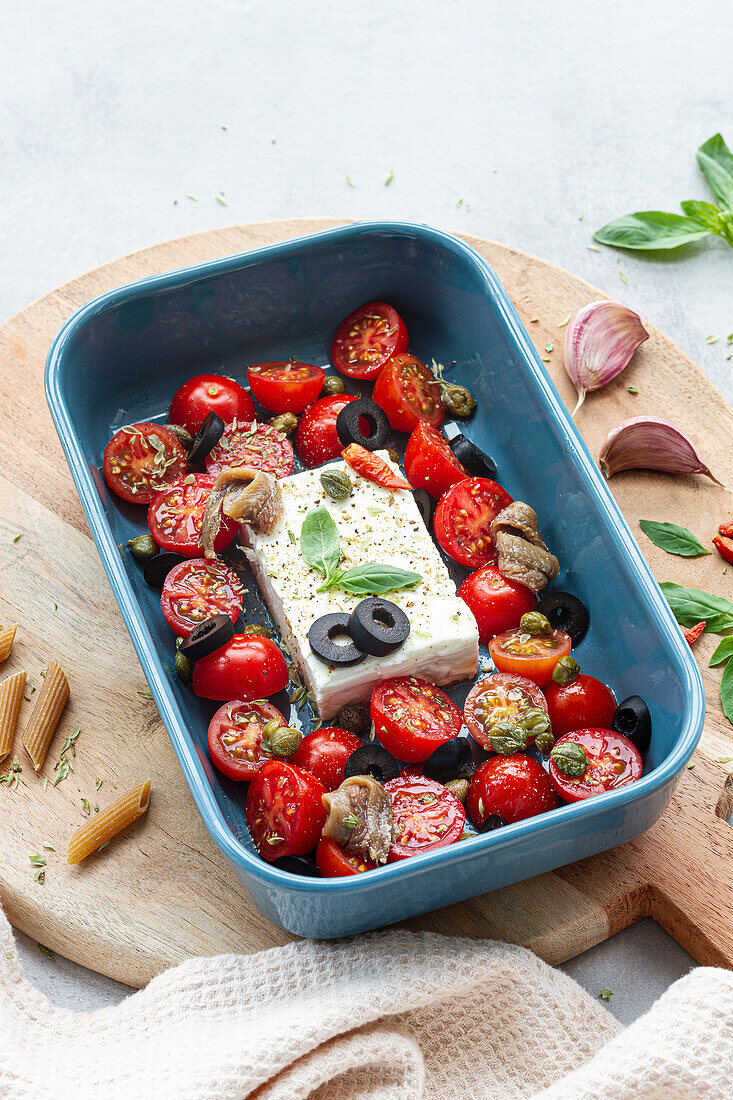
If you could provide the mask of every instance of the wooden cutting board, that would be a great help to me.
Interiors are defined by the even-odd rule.
[[[52,775],[63,739],[80,725],[73,773],[59,787],[44,790],[16,741],[23,769],[18,790],[0,786],[0,899],[13,924],[62,955],[137,987],[163,969],[193,955],[256,951],[293,939],[258,913],[204,829],[153,703],[142,695],[147,686],[94,547],[43,397],[43,367],[51,339],[65,320],[87,300],[123,282],[332,227],[337,220],[290,220],[214,230],[160,244],[107,264],[55,290],[0,327],[0,620],[21,623],[15,650],[0,674],[26,668],[35,687],[50,656],[57,655],[68,670],[73,693],[42,774]],[[720,671],[706,668],[717,638],[709,635],[695,649],[705,678],[708,715],[700,748],[661,821],[644,836],[613,851],[408,922],[409,928],[502,939],[526,945],[554,965],[583,951],[641,917],[652,916],[701,963],[733,966],[733,832],[725,820],[733,807],[733,729],[722,715],[718,694]],[[644,412],[672,418],[694,438],[717,477],[733,487],[733,412],[692,361],[648,323],[651,334],[622,378],[586,400],[577,422],[595,456],[609,430],[624,418]],[[694,561],[671,557],[656,549],[638,530],[639,517],[683,523],[708,544],[723,517],[733,517],[733,498],[704,478],[628,472],[610,484],[657,577],[733,596],[733,568],[726,576],[718,554]],[[575,395],[562,367],[562,318],[602,294],[573,275],[529,255],[484,239],[464,238],[490,261],[507,287],[538,349],[554,344],[547,367],[564,400],[572,407]],[[83,820],[81,798],[105,805],[119,790],[151,777],[154,793],[148,817],[95,859],[74,868],[63,863],[68,834]],[[29,855],[44,851],[48,863],[44,885],[35,883]],[[32,703],[25,702],[19,723],[22,729]],[[732,763],[714,762],[730,753]]]

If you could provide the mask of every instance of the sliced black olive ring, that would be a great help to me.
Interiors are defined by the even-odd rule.
[[[426,527],[430,530],[437,502],[433,500],[425,490],[421,489],[415,489],[412,494],[419,511]]]
[[[350,617],[347,612],[326,614],[315,620],[308,631],[308,639],[312,652],[318,659],[327,664],[342,667],[354,666],[366,658],[366,653],[359,649],[352,639],[349,628]],[[348,640],[338,642],[339,638]]]
[[[287,855],[280,857],[272,862],[273,866],[290,873],[305,876],[320,877],[320,873],[313,861],[306,857]]]
[[[161,589],[169,572],[177,565],[186,560],[183,556],[172,551],[159,554],[148,561],[143,568],[143,578],[151,588]]]
[[[451,450],[470,475],[495,480],[499,471],[494,460],[463,435],[455,424],[449,424],[444,427],[445,434],[448,439]]]
[[[403,610],[393,602],[380,597],[367,597],[354,608],[348,622],[348,630],[356,646],[365,653],[375,656],[385,656],[395,651],[405,643],[410,633],[410,624],[409,619]]]
[[[568,592],[552,590],[543,594],[536,607],[536,611],[545,615],[553,628],[561,630],[568,634],[571,638],[573,646],[578,645],[586,635],[589,625],[589,613],[586,607],[580,599]]]
[[[339,412],[336,423],[336,429],[339,440],[345,447],[352,443],[358,444],[368,450],[374,451],[384,447],[389,430],[389,421],[384,411],[374,402],[368,399],[361,399],[349,403]],[[368,435],[361,430],[360,421],[367,423]]]
[[[347,760],[344,773],[346,779],[358,775],[370,775],[379,782],[383,784],[399,776],[399,766],[396,760],[389,752],[376,742],[370,742],[355,750]]]
[[[623,735],[631,741],[642,756],[646,754],[650,745],[652,729],[652,722],[650,713],[647,705],[643,699],[637,695],[632,695],[621,702],[615,710],[611,725],[614,731]]]
[[[225,423],[215,412],[210,411],[204,419],[191,444],[187,456],[189,464],[194,465],[202,463],[206,457],[219,441],[225,430]]]
[[[490,814],[479,828],[478,832],[483,833],[492,831],[507,825],[508,823],[504,818],[497,814]]]
[[[179,652],[191,661],[199,660],[225,645],[234,637],[235,631],[231,620],[228,615],[221,613],[207,619],[196,626],[180,645]]]
[[[425,777],[444,784],[465,774],[470,767],[472,755],[471,745],[467,737],[456,737],[438,746],[423,764],[423,773]]]

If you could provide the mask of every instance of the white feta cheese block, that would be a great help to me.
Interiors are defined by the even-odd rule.
[[[262,592],[283,639],[314,698],[316,711],[324,721],[333,718],[345,703],[368,700],[373,687],[383,679],[415,674],[442,686],[476,676],[478,665],[478,629],[470,609],[456,594],[456,588],[409,491],[390,491],[354,473],[342,460],[280,480],[285,515],[271,535],[261,535],[243,526],[246,552]],[[339,588],[318,592],[325,578],[305,562],[300,551],[301,528],[308,511],[319,505],[327,508],[337,525],[342,549],[342,569],[365,564],[387,564],[420,574],[422,580],[413,587],[383,594],[404,610],[410,621],[410,636],[398,650],[384,657],[367,656],[363,662],[346,668],[323,663],[311,650],[307,633],[317,617],[334,612],[350,612],[365,596],[351,594]],[[319,476],[327,469],[346,471],[354,484],[352,495],[344,501],[334,501],[323,491]],[[389,462],[385,451],[379,455]]]

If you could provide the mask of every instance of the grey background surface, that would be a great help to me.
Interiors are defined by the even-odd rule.
[[[641,209],[677,210],[680,199],[711,197],[694,161],[695,148],[719,129],[733,146],[733,8],[712,1],[617,0],[613,3],[469,0],[373,1],[211,0],[207,3],[34,0],[33,5],[0,5],[0,320],[65,280],[122,253],[171,237],[230,223],[299,216],[409,219],[486,236],[525,249],[574,271],[635,309],[671,336],[733,401],[733,367],[725,337],[733,331],[733,252],[717,238],[659,258],[591,249],[593,230],[619,214]],[[564,966],[593,994],[612,988],[611,1012],[631,1021],[692,964],[685,952],[647,920]],[[27,976],[56,1002],[80,1010],[117,1002],[128,990],[60,959],[49,962],[25,936],[18,939]]]

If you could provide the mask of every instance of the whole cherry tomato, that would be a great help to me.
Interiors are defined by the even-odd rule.
[[[428,367],[413,355],[402,353],[393,356],[384,366],[375,383],[372,398],[385,412],[393,429],[411,433],[420,421],[436,427],[442,422],[444,415],[440,386]]]
[[[566,684],[549,683],[544,690],[554,735],[557,739],[564,734],[580,729],[593,727],[610,728],[617,705],[617,701],[614,694],[609,687],[596,678],[581,672],[570,682]]]
[[[480,642],[485,645],[496,635],[518,626],[522,615],[533,610],[538,602],[535,594],[524,585],[504,577],[495,565],[487,564],[474,572],[462,582],[457,592],[471,610],[478,625]]]
[[[286,661],[279,647],[269,639],[259,635],[241,634],[235,636],[221,648],[195,662],[193,670],[192,688],[195,695],[215,700],[237,699],[247,702],[264,698],[285,688],[288,682],[288,671]]]
[[[339,787],[345,778],[344,771],[347,760],[362,744],[361,739],[351,731],[338,727],[329,727],[315,730],[305,736],[297,750],[289,759],[292,763],[315,775],[323,784],[326,790],[331,791]]]
[[[358,399],[354,395],[339,394],[321,398],[305,411],[299,422],[295,437],[295,446],[300,459],[307,467],[312,468],[340,457],[343,447],[336,430],[336,423],[339,412],[349,403]]]
[[[407,478],[413,489],[423,489],[437,499],[454,484],[470,476],[451,450],[447,440],[441,432],[421,421],[413,431],[408,441],[405,453],[404,464]]]
[[[296,360],[286,360],[255,364],[247,369],[247,374],[252,393],[257,401],[265,408],[276,414],[288,412],[300,413],[317,398],[323,387],[325,376],[323,368]]]
[[[375,301],[361,306],[344,320],[338,328],[332,347],[332,359],[335,366],[340,372],[352,378],[372,380],[378,376],[384,365],[393,355],[408,350],[408,335],[406,326],[396,310],[387,304]]]
[[[236,419],[250,421],[255,419],[255,407],[249,394],[241,385],[229,378],[216,374],[202,374],[192,378],[179,387],[172,400],[169,413],[170,422],[185,427],[193,436],[209,412],[214,412],[226,425]]]
[[[326,790],[316,777],[285,761],[273,760],[262,767],[249,786],[246,803],[246,823],[258,853],[264,860],[271,862],[285,855],[305,855],[317,845],[327,814],[321,799]]]
[[[466,800],[466,809],[473,824],[479,829],[490,815],[498,815],[510,824],[557,808],[559,801],[546,772],[534,758],[519,754],[492,757],[477,768],[471,779]]]

